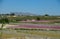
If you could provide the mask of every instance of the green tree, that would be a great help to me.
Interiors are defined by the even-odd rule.
[[[9,14],[12,16],[13,16],[16,14],[14,13]]]
[[[50,16],[47,14],[45,14],[45,16]]]
[[[1,30],[0,39],[2,39],[2,37],[3,31],[2,33],[4,25],[7,23],[9,23],[9,22],[8,18],[2,18],[1,17],[0,22],[2,25],[1,26]]]
[[[40,20],[39,16],[38,18],[37,16],[37,20]]]

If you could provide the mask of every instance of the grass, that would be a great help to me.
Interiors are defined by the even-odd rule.
[[[11,31],[13,32],[9,34],[8,33],[4,33],[3,31],[2,38],[10,38],[14,37],[18,38],[22,38],[26,36],[26,34],[35,36],[39,36],[46,37],[44,36],[49,37],[60,38],[60,31],[45,31],[41,30],[43,31],[35,30],[13,30],[14,31],[11,30],[9,31]],[[6,32],[6,29],[4,29],[5,30]],[[15,31],[16,31],[16,33],[14,32]],[[9,30],[8,30],[7,28],[8,32]],[[13,35],[13,33],[14,33],[14,34]]]
[[[8,31],[12,32],[11,31],[13,32],[12,33],[6,33],[7,31],[5,29],[6,32],[3,31],[2,34],[2,39],[13,38],[23,38],[25,36],[20,34],[22,33],[17,33],[19,32],[15,33],[13,29],[13,31],[12,30],[10,31],[9,29]],[[0,34],[1,36],[1,32]]]
[[[4,36],[9,37],[14,37],[12,36],[16,37],[15,36],[19,37],[21,33],[28,34],[36,35],[41,36],[53,37],[60,37],[60,30],[59,32],[57,31],[41,31],[35,30],[37,31],[33,30],[29,30],[23,31],[25,30],[19,30],[19,33],[17,29],[17,34],[14,34],[10,33],[12,34],[3,33],[3,38]]]
[[[45,37],[43,36],[52,37],[60,37],[60,33],[52,31],[37,31],[33,30],[35,31],[26,31],[23,33],[27,34],[36,35],[41,36]],[[22,34],[23,32],[24,31],[20,31]]]
[[[20,35],[10,34],[5,34],[5,32],[2,36],[3,39],[8,38],[22,38],[24,37]]]
[[[37,30],[35,31],[35,30],[27,30],[25,31],[25,30],[16,30],[17,31],[15,34],[11,33],[10,34],[5,33],[3,31],[2,38],[12,38],[12,37],[15,37],[15,38],[22,38],[25,37],[26,35],[32,35],[32,36],[42,36],[42,37],[54,37],[54,38],[60,38],[60,33],[55,31],[37,31]],[[14,33],[14,30],[13,30]],[[18,32],[19,31],[19,32]]]
[[[56,22],[19,22],[20,24],[23,23],[35,24],[56,24]],[[58,22],[57,24],[59,24]]]

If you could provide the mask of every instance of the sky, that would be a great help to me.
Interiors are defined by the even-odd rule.
[[[3,13],[16,12],[27,12],[40,15],[48,14],[51,15],[60,15],[60,0],[3,0],[3,1],[0,5],[0,12]]]

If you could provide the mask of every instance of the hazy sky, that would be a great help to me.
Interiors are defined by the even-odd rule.
[[[4,0],[2,3],[2,5],[0,5],[0,12],[6,13],[9,12],[28,12],[37,14],[41,14],[41,15],[45,14],[56,15],[60,15],[60,2],[59,4],[60,1],[56,0]]]

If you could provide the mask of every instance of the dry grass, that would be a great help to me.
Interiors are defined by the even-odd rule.
[[[12,38],[13,37],[18,38],[22,38],[28,35],[35,36],[37,36],[48,37],[60,38],[60,33],[59,32],[47,31],[30,31],[22,32],[24,31],[20,32],[22,31],[18,32],[16,33],[18,34],[11,34],[13,33],[9,34],[5,33],[2,34],[2,38]]]

